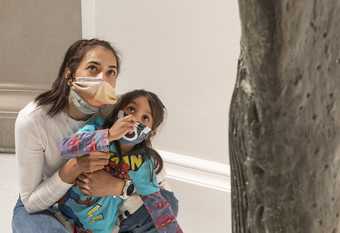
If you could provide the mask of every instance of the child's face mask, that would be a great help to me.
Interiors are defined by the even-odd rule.
[[[121,144],[129,144],[136,145],[144,141],[147,137],[151,131],[151,129],[143,124],[141,123],[136,123],[134,130],[132,133],[129,133],[125,135],[119,140]],[[127,115],[124,111],[120,110],[118,113],[118,119],[123,117]]]

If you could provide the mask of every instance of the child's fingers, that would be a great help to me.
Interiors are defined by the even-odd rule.
[[[122,123],[124,124],[120,125],[121,126],[117,129],[116,134],[122,136],[129,132],[132,132],[134,129],[134,123]]]
[[[122,118],[121,119],[122,122],[133,122],[131,123],[135,122],[135,117],[133,115],[130,115],[126,116]]]
[[[90,172],[90,173],[100,170],[104,169],[104,168],[107,164],[108,163],[104,164],[101,162],[99,162],[94,164],[92,163],[84,169],[84,172]]]
[[[105,159],[105,160],[109,159],[110,155],[108,152],[90,152],[89,154],[89,158],[92,160],[93,159],[97,160],[98,159]]]
[[[91,170],[93,172],[98,171],[104,169],[105,165],[98,165],[94,166]]]
[[[131,123],[130,122],[122,124],[122,130],[124,130],[124,131],[128,129],[129,130],[134,130],[135,127],[135,123]]]
[[[135,128],[134,124],[133,124],[127,123],[129,124],[125,124],[122,126],[122,130],[125,132],[127,130],[131,131],[134,130],[134,126]]]
[[[109,153],[97,152],[91,152],[89,156],[85,156],[81,158],[78,158],[78,163],[80,168],[83,173],[86,172],[93,172],[104,168],[109,162]],[[85,178],[89,179],[91,178],[88,176]],[[82,177],[80,178],[83,178],[84,180],[86,179]]]
[[[118,123],[118,127],[135,127],[135,122],[131,122],[125,121],[124,122],[120,122]]]
[[[134,128],[132,127],[129,127],[125,128],[123,135],[125,135],[125,134],[134,132]]]
[[[125,135],[125,134],[129,132],[133,132],[133,131],[135,127],[135,121],[128,121],[124,120],[126,121],[117,121],[109,130],[109,135],[111,139],[116,140],[120,138]],[[132,119],[132,115],[131,117],[128,119]]]
[[[101,167],[101,169],[105,167],[103,166],[105,166],[110,162],[107,160],[103,160],[104,159],[100,160],[96,160],[92,161],[91,160],[90,167],[91,172],[95,170],[94,169],[98,170],[98,167]]]

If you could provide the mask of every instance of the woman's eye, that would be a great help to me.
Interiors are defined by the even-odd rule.
[[[116,75],[116,71],[114,70],[109,70],[108,72],[107,70],[107,75],[110,77],[115,77]]]
[[[88,66],[87,69],[88,70],[91,72],[97,72],[98,70],[96,66],[92,65],[90,66]]]

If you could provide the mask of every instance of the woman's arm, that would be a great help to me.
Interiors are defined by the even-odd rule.
[[[47,209],[49,207],[62,197],[72,185],[64,182],[59,175],[59,171],[57,171],[50,177],[43,180],[43,171],[45,164],[45,157],[44,148],[42,143],[42,139],[34,119],[31,115],[23,115],[19,113],[15,125],[15,144],[18,170],[19,174],[19,190],[21,199],[27,211],[31,213]]]

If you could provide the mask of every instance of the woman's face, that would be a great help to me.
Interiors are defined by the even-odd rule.
[[[95,77],[99,74],[102,73],[103,80],[109,83],[112,87],[116,88],[116,81],[118,73],[117,66],[117,61],[115,57],[111,51],[101,46],[98,46],[89,50],[84,56],[77,69],[75,73],[75,78],[80,77]]]
[[[125,113],[133,115],[135,118],[135,120],[142,123],[150,128],[152,128],[153,122],[153,118],[151,113],[151,109],[148,101],[146,97],[142,96],[140,97],[138,97],[131,102],[125,107],[124,106],[123,110]]]

